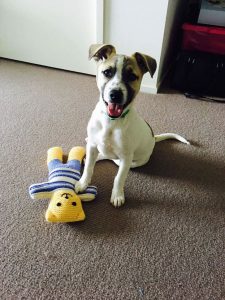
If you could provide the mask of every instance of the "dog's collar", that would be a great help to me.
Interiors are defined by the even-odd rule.
[[[121,116],[116,118],[110,117],[105,111],[106,116],[111,120],[116,120],[121,118],[125,118],[125,117],[129,112],[131,110],[128,109],[124,112],[123,112]]]

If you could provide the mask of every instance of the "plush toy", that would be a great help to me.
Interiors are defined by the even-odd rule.
[[[76,183],[80,178],[81,164],[85,154],[85,149],[82,147],[76,147],[72,148],[69,154],[67,164],[62,163],[63,153],[62,148],[58,147],[53,147],[48,150],[47,161],[49,173],[48,181],[46,182],[30,185],[29,192],[32,199],[43,199],[50,198],[50,202],[44,218],[49,222],[73,222],[85,220],[85,215],[82,206],[81,201],[91,201],[96,197],[97,191],[95,186],[89,186],[83,193],[77,194],[75,192],[75,187]]]

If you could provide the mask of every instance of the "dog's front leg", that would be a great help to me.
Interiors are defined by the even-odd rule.
[[[120,159],[119,168],[118,172],[115,178],[110,202],[116,207],[119,207],[125,203],[124,188],[125,183],[128,173],[130,169],[133,157],[131,156],[127,157],[122,158],[124,159]]]
[[[77,183],[75,187],[76,193],[84,191],[91,182],[92,177],[94,169],[95,164],[97,159],[98,153],[97,147],[92,145],[88,143],[86,147],[86,159],[83,174],[81,178]]]

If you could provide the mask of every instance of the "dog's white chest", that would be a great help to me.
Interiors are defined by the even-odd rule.
[[[108,159],[120,159],[126,155],[127,150],[130,138],[127,132],[128,122],[127,124],[127,119],[122,118],[117,120],[111,120],[106,114],[102,112],[101,103],[100,101],[96,107],[89,122],[88,127],[88,139],[90,143],[97,147],[100,154]]]
[[[106,130],[107,129],[102,128],[98,135],[97,147],[99,152],[103,155],[108,157],[112,159],[117,159],[119,156],[120,158],[121,150],[121,134],[120,130],[110,128]]]

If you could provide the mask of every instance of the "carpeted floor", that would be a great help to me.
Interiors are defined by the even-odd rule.
[[[0,60],[0,122],[1,194],[0,217],[1,244],[0,249],[0,299],[93,299],[97,300],[114,299],[140,300],[165,299],[225,299],[225,104],[209,103],[187,99],[180,94],[138,95],[137,108],[156,133],[175,132],[182,134],[193,143],[189,146],[173,141],[167,141],[157,144],[155,151],[149,163],[144,167],[130,171],[126,184],[126,205],[118,210],[111,206],[109,201],[113,178],[117,170],[116,166],[108,161],[98,163],[95,170],[93,184],[97,184],[99,194],[95,201],[84,205],[87,218],[85,222],[72,224],[50,224],[45,221],[44,214],[48,204],[47,200],[34,201],[29,198],[28,189],[30,184],[43,181],[47,178],[46,152],[49,147],[59,145],[67,152],[73,145],[85,145],[86,127],[88,120],[98,98],[98,91],[93,77],[5,60]]]

